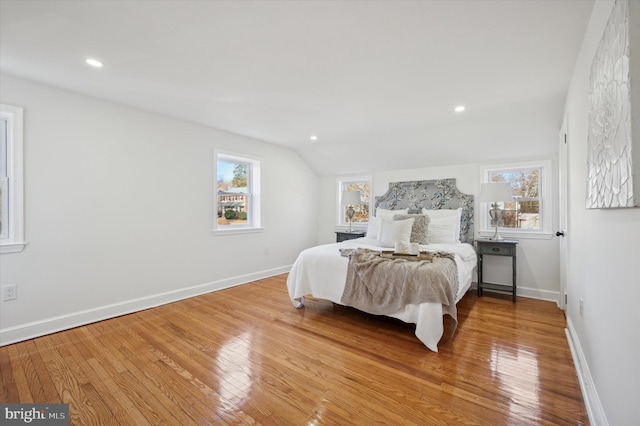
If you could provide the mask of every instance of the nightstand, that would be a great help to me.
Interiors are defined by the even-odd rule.
[[[367,233],[363,231],[343,232],[345,231],[336,231],[336,242],[341,242],[347,240],[364,237]]]
[[[476,240],[477,248],[478,263],[477,267],[478,273],[478,296],[482,296],[485,289],[512,293],[512,301],[516,303],[516,246],[519,242],[515,240],[481,240]],[[483,255],[504,256],[508,256],[512,258],[512,285],[508,285],[483,282]]]

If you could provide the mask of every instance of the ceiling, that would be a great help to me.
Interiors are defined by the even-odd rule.
[[[6,73],[281,145],[295,149],[319,175],[355,174],[387,170],[492,161],[552,155],[557,151],[555,137],[561,123],[565,96],[593,5],[594,0],[296,1],[159,1],[22,1],[0,0],[0,69]],[[83,62],[88,56],[103,60],[104,68],[94,70]],[[453,112],[457,105],[466,105],[464,113]]]

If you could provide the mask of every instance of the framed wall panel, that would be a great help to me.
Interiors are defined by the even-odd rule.
[[[616,0],[603,35],[593,60],[590,73],[589,114],[586,204],[586,208],[607,208],[640,207],[640,121],[640,57],[640,2],[627,0]]]

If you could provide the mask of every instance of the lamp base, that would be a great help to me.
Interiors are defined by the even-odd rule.
[[[349,206],[347,210],[347,215],[349,219],[349,233],[352,233],[352,222],[355,211],[352,206]]]
[[[488,239],[494,241],[501,241],[505,239],[498,234],[498,225],[502,217],[503,210],[498,207],[497,203],[492,204],[492,209],[490,209],[489,214],[491,219],[495,225],[495,231],[493,236]]]

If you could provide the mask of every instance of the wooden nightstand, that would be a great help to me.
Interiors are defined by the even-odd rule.
[[[364,237],[367,233],[363,231],[343,232],[345,231],[336,231],[336,242],[341,242],[347,240]]]
[[[482,296],[484,289],[507,292],[512,292],[512,301],[516,303],[516,292],[517,288],[516,281],[516,246],[519,242],[515,240],[481,240],[476,240],[477,248],[478,263],[477,267],[478,273],[478,296]],[[483,255],[508,256],[512,258],[512,285],[508,285],[483,282]]]

